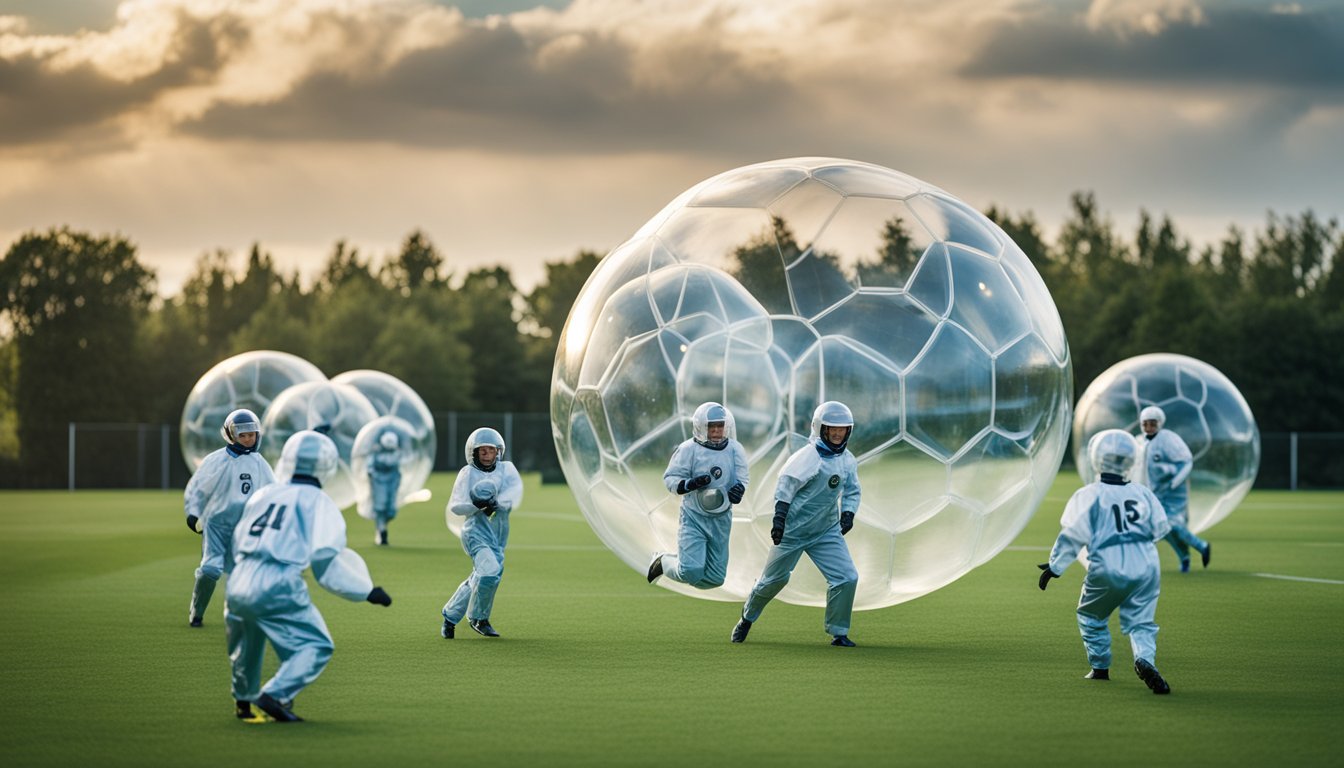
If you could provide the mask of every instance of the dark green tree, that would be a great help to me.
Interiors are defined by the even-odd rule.
[[[120,236],[95,236],[62,228],[20,236],[0,262],[0,310],[12,328],[19,366],[13,395],[22,463],[28,483],[57,485],[66,474],[64,425],[73,421],[135,421],[139,416],[141,386],[135,351],[138,328],[148,313],[153,298],[154,274],[139,263],[134,245]]]

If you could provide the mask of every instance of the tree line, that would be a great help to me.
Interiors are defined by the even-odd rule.
[[[154,273],[139,262],[135,244],[121,235],[98,235],[62,227],[22,235],[0,259],[0,474],[7,485],[59,485],[64,477],[65,425],[70,422],[177,423],[190,388],[214,363],[252,348],[296,353],[330,374],[367,367],[393,374],[418,392],[432,411],[545,412],[557,340],[572,304],[601,256],[588,250],[545,264],[544,278],[529,292],[519,290],[506,266],[480,268],[457,276],[428,237],[415,230],[380,265],[342,241],[335,244],[324,266],[306,288],[297,272],[282,272],[262,245],[254,245],[239,269],[233,254],[219,250],[202,255],[177,296],[157,297]],[[1030,257],[1055,298],[1070,345],[1077,393],[1114,362],[1148,352],[1176,352],[1204,360],[1224,372],[1245,395],[1263,431],[1344,431],[1344,343],[1344,276],[1335,268],[1344,249],[1344,233],[1335,219],[1269,213],[1264,228],[1249,234],[1231,226],[1220,241],[1196,249],[1167,216],[1157,219],[1143,211],[1131,240],[1121,236],[1090,193],[1075,193],[1058,237],[1048,242],[1031,212],[986,211]],[[902,253],[903,233],[896,228],[874,268]]]

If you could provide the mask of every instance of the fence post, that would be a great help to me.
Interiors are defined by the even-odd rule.
[[[512,436],[513,426],[513,412],[506,412],[504,415],[504,436],[505,446],[514,445]]]
[[[75,422],[68,422],[68,490],[72,493],[75,489],[75,446],[76,426]]]
[[[1298,433],[1294,431],[1290,433],[1290,490],[1297,490],[1298,480]]]

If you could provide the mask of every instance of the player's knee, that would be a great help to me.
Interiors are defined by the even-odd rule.
[[[703,566],[688,566],[683,562],[680,567],[682,581],[688,584],[697,585],[704,581],[705,577],[705,570]]]
[[[197,578],[204,578],[213,581],[218,581],[223,572],[222,567],[214,563],[204,563],[196,571]]]
[[[480,575],[478,579],[478,588],[492,589],[498,586],[500,579],[500,575],[497,571],[494,575]]]

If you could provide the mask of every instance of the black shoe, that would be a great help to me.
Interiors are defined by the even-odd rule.
[[[1096,680],[1110,680],[1108,669],[1101,669],[1093,668],[1085,677],[1085,679]]]
[[[454,639],[455,635],[455,624],[446,618],[445,617],[441,631],[441,636],[445,639]]]
[[[832,646],[843,647],[856,647],[856,644],[845,635],[835,635],[831,643]]]
[[[1211,543],[1206,543],[1204,548],[1201,552],[1202,566],[1207,569],[1211,559]]]
[[[293,713],[286,704],[263,692],[254,703],[278,723],[293,722],[303,722],[302,718]]]
[[[648,583],[652,583],[664,573],[662,562],[664,555],[661,553],[655,556],[648,569],[647,574]]]
[[[203,620],[202,617],[191,617],[189,621],[189,626],[195,628],[201,628],[203,624]]]
[[[256,717],[251,707],[251,703],[244,700],[236,700],[236,718],[242,720],[250,720]]]
[[[375,543],[379,546],[388,546],[388,534],[386,530],[376,532]]]
[[[1134,668],[1137,675],[1155,694],[1169,694],[1171,690],[1169,685],[1151,663],[1143,659],[1135,660]]]
[[[731,639],[732,643],[740,643],[744,642],[751,628],[753,623],[742,617],[732,630]]]
[[[478,620],[472,620],[468,623],[472,629],[483,636],[488,637],[500,637],[500,635],[491,625],[487,619],[482,619]]]

